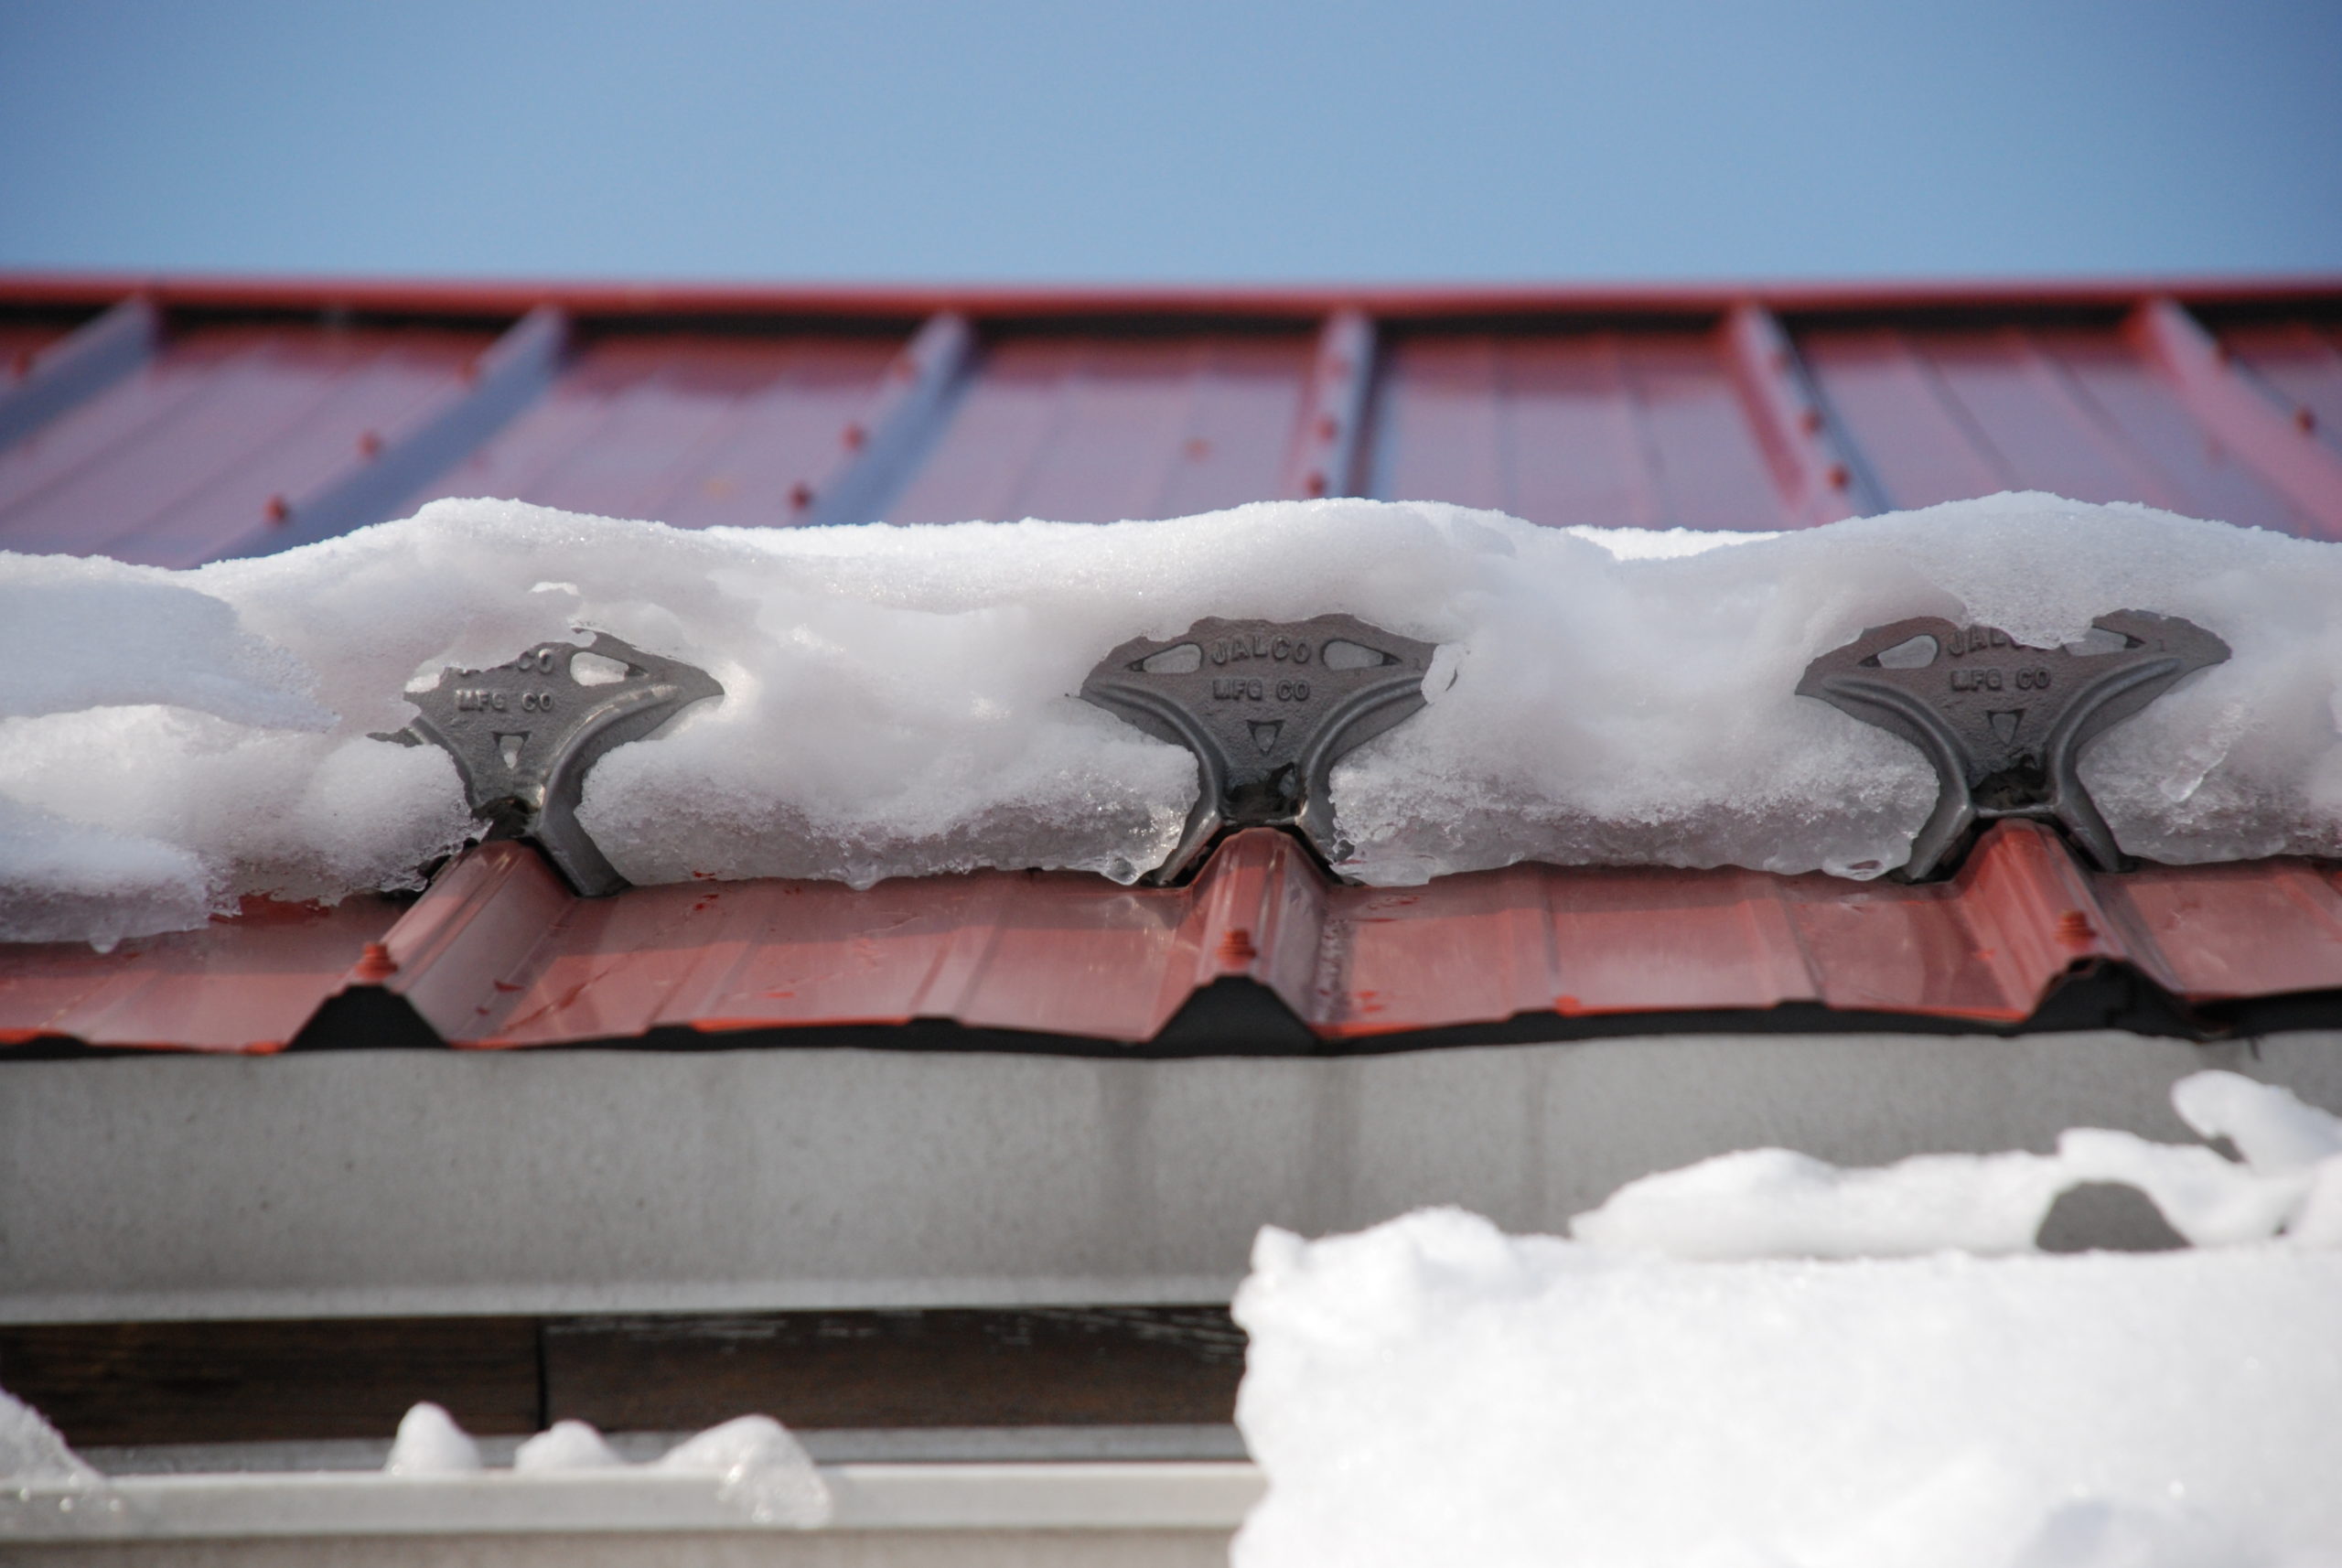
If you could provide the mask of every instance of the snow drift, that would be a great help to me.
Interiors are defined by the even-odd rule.
[[[2031,643],[2068,641],[2115,607],[2187,617],[2235,650],[2095,746],[2081,771],[2128,852],[2171,862],[2342,851],[2342,546],[2037,494],[2004,496],[1772,537],[1553,531],[1456,507],[1345,500],[1265,504],[1166,522],[688,532],[495,501],[435,502],[414,518],[274,556],[175,572],[93,560],[0,554],[0,940],[114,939],[194,925],[247,893],[310,899],[413,885],[418,868],[475,832],[448,757],[368,738],[408,722],[403,690],[589,627],[707,669],[726,693],[602,761],[590,779],[582,821],[631,880],[784,875],[870,881],[993,865],[1077,868],[1130,880],[1168,853],[1197,789],[1191,759],[1071,696],[1094,661],[1132,636],[1174,636],[1205,615],[1298,618],[1338,610],[1442,646],[1430,707],[1337,768],[1333,800],[1359,878],[1389,885],[1527,858],[1876,875],[1902,861],[1936,788],[1918,751],[1793,690],[1807,662],[1872,626],[1920,614],[1995,625]]]
[[[1969,1158],[1963,1203],[1956,1156],[1791,1183],[1742,1154],[1633,1185],[1572,1227],[1580,1240],[1510,1237],[1459,1210],[1419,1212],[1367,1232],[1314,1242],[1266,1230],[1235,1309],[1252,1341],[1238,1418],[1271,1486],[1237,1540],[1236,1568],[1471,1563],[1477,1568],[2303,1568],[2342,1562],[2342,1491],[2332,1484],[2342,1443],[2342,1121],[2231,1073],[2183,1079],[2174,1099],[2198,1131],[2223,1133],[2245,1154],[2229,1195],[2257,1182],[2284,1188],[2250,1224],[2217,1201],[2200,1162],[2230,1165],[2209,1148],[2132,1143],[2133,1171],[2181,1229],[2225,1215],[2229,1247],[2158,1253],[1981,1258],[1947,1248],[2006,1241],[1961,1209],[2005,1214],[2013,1199],[1993,1156]]]

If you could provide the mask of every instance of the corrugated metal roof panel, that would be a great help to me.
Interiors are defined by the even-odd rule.
[[[1805,520],[1785,510],[1714,332],[1440,333],[1423,329],[1401,338],[1391,348],[1380,390],[1370,493],[1390,499],[1434,499],[1499,510],[1545,524],[1748,531],[1799,526]]]
[[[2043,1019],[2066,985],[2115,966],[2165,990],[2177,1027],[2191,1007],[2342,990],[2342,889],[2336,869],[2294,861],[2087,874],[2049,830],[2013,822],[1991,832],[1951,882],[1917,886],[1747,872],[1519,866],[1393,890],[1335,886],[1292,838],[1262,829],[1233,834],[1188,886],[1123,887],[1080,875],[994,872],[884,884],[864,892],[820,882],[700,883],[579,900],[526,845],[492,843],[460,857],[412,908],[358,898],[334,910],[259,905],[242,919],[99,955],[64,945],[0,948],[0,1038],[264,1051],[290,1041],[327,999],[352,986],[400,996],[449,1044],[485,1048],[630,1040],[669,1030],[783,1041],[790,1032],[946,1022],[981,1039],[1116,1050],[1154,1041],[1170,1051],[1380,1048],[1423,1039],[1636,1032],[1649,1015],[1819,1026],[1830,1016],[2007,1028]],[[1253,1012],[1245,1019],[1180,1023],[1232,982]]]
[[[271,1052],[291,1042],[328,999],[347,986],[369,943],[379,940],[399,918],[400,906],[383,899],[356,897],[332,908],[247,900],[239,917],[198,929],[127,940],[110,952],[96,952],[84,943],[0,944],[0,1045],[19,1045],[47,1037],[73,1039],[91,1046]]]
[[[840,461],[846,426],[866,412],[899,342],[877,336],[631,332],[593,337],[581,346],[543,398],[426,490],[423,498],[494,496],[603,516],[655,519],[681,527],[776,525],[797,521],[811,491]]]
[[[2308,423],[2326,444],[2342,451],[2342,322],[2296,318],[2231,325],[2219,331],[2219,342],[2281,397],[2292,403],[2297,422],[2306,410]]]
[[[194,565],[269,532],[294,506],[409,433],[464,390],[467,369],[493,335],[426,327],[335,328],[313,324],[198,325],[174,336],[152,363],[0,451],[0,549],[103,554],[144,564]]]
[[[1798,341],[1835,416],[1866,460],[1890,505],[1908,509],[2006,489],[2043,489],[2084,501],[2140,501],[2175,511],[2298,534],[2317,534],[2316,521],[2192,417],[2182,395],[2115,327],[2013,324],[1981,328],[1880,326],[1807,331]]]
[[[1297,433],[1311,349],[1306,335],[1219,332],[1192,335],[1015,337],[994,345],[982,357],[949,424],[886,512],[896,522],[944,522],[966,520],[1105,521],[1187,515],[1279,495],[1281,468]]]
[[[30,374],[38,354],[66,336],[67,329],[60,324],[42,319],[15,320],[0,317],[0,392]]]

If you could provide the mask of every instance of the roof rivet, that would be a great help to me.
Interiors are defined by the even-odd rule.
[[[1799,421],[1801,428],[1809,435],[1818,434],[1822,428],[1824,421],[1821,412],[1817,407],[1808,406],[1801,411]]]
[[[1844,464],[1832,464],[1826,471],[1825,478],[1830,488],[1833,489],[1845,489],[1850,482],[1850,473]]]
[[[1313,497],[1321,497],[1326,494],[1327,487],[1327,478],[1323,471],[1314,470],[1305,477],[1305,487],[1308,494]]]
[[[384,442],[379,432],[371,429],[362,432],[359,439],[359,449],[362,456],[368,459],[378,457],[383,449]]]
[[[867,441],[867,432],[859,422],[852,422],[845,425],[842,434],[842,441],[848,450],[859,450]]]
[[[2294,415],[2294,421],[2299,430],[2305,434],[2314,433],[2317,424],[2316,414],[2313,409],[2306,405],[2296,405]]]
[[[360,957],[352,971],[353,978],[364,983],[378,984],[388,980],[398,972],[399,966],[392,957],[387,945],[381,941],[371,941],[365,944]]]
[[[275,494],[269,497],[264,508],[264,514],[267,521],[273,524],[282,524],[287,521],[291,515],[291,507],[287,499],[282,494]]]
[[[1317,424],[1317,433],[1321,440],[1332,441],[1338,435],[1340,428],[1339,419],[1331,414],[1327,414],[1321,417]]]
[[[1223,937],[1219,946],[1219,956],[1226,963],[1248,963],[1258,957],[1258,951],[1252,942],[1249,929],[1241,928],[1230,928]]]
[[[789,492],[789,503],[792,510],[802,511],[810,508],[814,499],[814,491],[809,483],[800,480],[792,485]]]

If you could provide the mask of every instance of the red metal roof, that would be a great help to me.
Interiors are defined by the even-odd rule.
[[[335,996],[402,1001],[428,1033],[406,1024],[405,1036],[473,1049],[634,1041],[882,1041],[906,1025],[944,1025],[904,1042],[1193,1051],[1377,1049],[1425,1042],[1631,1032],[1701,1022],[1810,1028],[1915,1021],[1989,1029],[2119,1022],[2177,1032],[2224,1034],[2262,1016],[2235,1004],[2342,993],[2342,869],[2296,861],[2091,874],[2047,829],[2013,822],[1993,829],[1950,882],[1916,886],[1753,873],[1519,866],[1393,890],[1336,886],[1292,838],[1266,829],[1231,835],[1188,886],[1124,887],[1081,875],[996,872],[886,883],[865,892],[822,882],[698,883],[578,899],[527,845],[491,843],[459,857],[412,906],[357,898],[330,910],[263,905],[205,930],[131,941],[111,955],[68,944],[0,947],[0,1043],[70,1038],[95,1046],[267,1051],[291,1044]]]
[[[1778,530],[2020,486],[2152,504],[2308,536],[2342,539],[2342,281],[1443,291],[826,290],[0,277],[0,548],[103,553],[172,565],[283,547],[407,511],[428,496],[486,493],[686,525],[1171,515],[1269,497],[1350,492],[1491,505],[1544,523]],[[575,900],[528,848],[489,844],[461,857],[413,905],[357,897],[330,911],[254,905],[240,918],[96,954],[75,946],[0,946],[0,1041],[256,1050],[377,1031],[466,1046],[837,1038],[1080,1048],[1332,1048],[1749,1021],[2024,1027],[2100,1018],[2213,1032],[2342,997],[2342,901],[2333,867],[2294,862],[2090,874],[2044,831],[2004,824],[1950,883],[1918,887],[1746,873],[1517,867],[1391,891],[1335,886],[1292,843],[1261,832],[1230,838],[1190,886],[1136,890],[1082,876],[1001,873],[880,885],[706,884]]]

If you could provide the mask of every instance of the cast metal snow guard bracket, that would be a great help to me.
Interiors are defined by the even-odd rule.
[[[530,838],[540,846],[577,892],[590,897],[618,892],[628,886],[575,818],[586,776],[597,759],[618,746],[649,736],[686,706],[724,693],[719,682],[693,666],[642,651],[610,635],[596,632],[587,647],[557,640],[537,644],[510,663],[487,670],[445,669],[433,689],[406,694],[419,714],[407,731],[378,738],[439,745],[454,757],[474,812],[491,823],[489,838]],[[624,666],[624,675],[591,684],[577,680],[572,665],[582,653]]]
[[[1148,879],[1166,883],[1180,875],[1222,827],[1296,827],[1329,865],[1348,858],[1351,846],[1336,841],[1328,789],[1330,768],[1347,751],[1392,727],[1424,705],[1422,685],[1435,646],[1391,634],[1344,614],[1300,621],[1201,619],[1180,637],[1164,640],[1136,639],[1115,649],[1087,676],[1080,694],[1158,738],[1187,747],[1198,761],[1200,792],[1177,846]]]
[[[2096,638],[2050,650],[2024,646],[1999,629],[1923,617],[1869,629],[1853,642],[1813,660],[1796,690],[1905,738],[1926,752],[1939,776],[1939,800],[1897,875],[1917,882],[1949,870],[1975,828],[1995,818],[2025,817],[2057,823],[2100,870],[2122,870],[2126,864],[2112,833],[2077,777],[2079,755],[2098,735],[2140,711],[2188,673],[2227,660],[2231,651],[2221,639],[2184,619],[2124,609],[2096,618]]]

